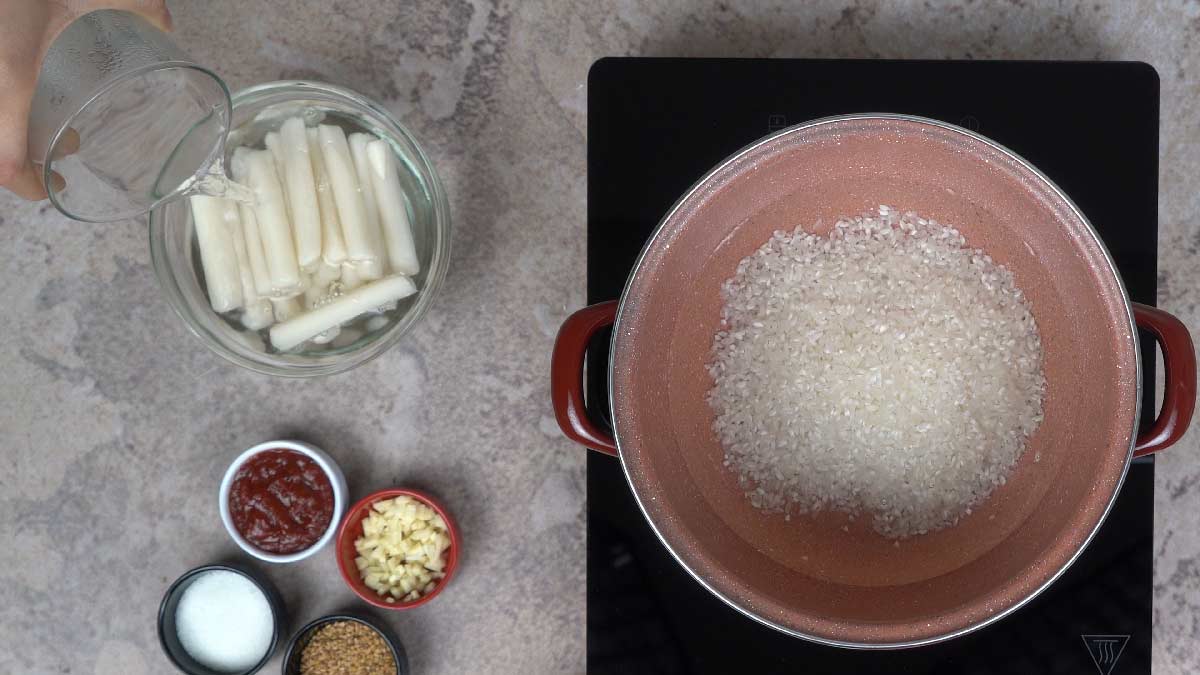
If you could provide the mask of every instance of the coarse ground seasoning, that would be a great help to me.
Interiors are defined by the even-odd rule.
[[[385,641],[374,629],[355,621],[338,621],[320,627],[305,646],[301,654],[300,675],[396,675],[396,667],[392,653]]]

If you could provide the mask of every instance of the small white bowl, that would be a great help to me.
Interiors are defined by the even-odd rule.
[[[313,555],[333,539],[342,518],[346,505],[348,491],[345,476],[333,459],[319,448],[303,442],[284,440],[278,440],[258,444],[244,451],[231,463],[222,480],[218,496],[220,516],[225,528],[233,540],[247,553],[261,560],[273,563],[283,563],[299,561]],[[334,498],[334,506],[329,525],[318,541],[308,548],[290,554],[273,554],[257,548],[239,533],[233,523],[229,510],[228,497],[235,474],[248,459],[260,452],[275,449],[290,450],[307,456],[319,465],[330,481]]]

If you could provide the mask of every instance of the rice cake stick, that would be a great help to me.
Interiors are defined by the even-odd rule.
[[[254,276],[251,270],[238,204],[230,200],[224,200],[228,203],[223,205],[225,211],[224,218],[231,230],[231,237],[237,260],[243,300],[243,310],[241,322],[249,330],[260,330],[272,324],[274,319],[270,302],[265,298],[259,296],[256,290]],[[254,211],[248,211],[252,215]]]
[[[227,202],[236,215],[236,208],[229,200],[208,196],[191,196],[190,201],[194,224],[208,296],[213,310],[220,313],[237,309],[243,302],[241,279],[231,229],[225,219]]]
[[[302,285],[290,227],[288,223],[284,198],[271,153],[267,151],[250,151],[243,157],[246,164],[248,183],[255,193],[255,208],[265,256],[271,280],[272,296],[301,291]]]
[[[271,154],[277,173],[282,183],[286,172],[285,156],[283,151],[281,138],[279,132],[275,131],[270,131],[264,137],[264,146]],[[284,187],[286,191],[286,183]]]
[[[302,118],[295,117],[285,121],[280,129],[281,152],[284,156],[286,192],[289,204],[298,262],[301,269],[310,273],[314,272],[320,259],[322,245],[321,218],[307,135]]]
[[[253,275],[256,295],[267,298],[271,293],[271,283],[263,249],[257,218],[252,204],[238,203],[239,211],[248,260]],[[250,150],[238,147],[233,154],[230,167],[234,181],[244,185],[247,180],[246,175],[245,156]]]
[[[416,286],[405,276],[391,276],[367,284],[311,311],[273,326],[270,331],[271,344],[278,350],[287,351],[318,335],[379,307],[411,295],[417,292]]]
[[[280,136],[276,130],[265,134],[263,141],[264,145],[271,155],[280,185],[288,224],[290,228],[292,223],[291,205],[287,195],[286,169]],[[295,242],[295,233],[293,229],[292,236]]]
[[[413,276],[420,272],[420,264],[417,258],[411,226],[408,216],[404,196],[391,146],[385,140],[373,140],[367,146],[370,180],[379,209],[381,225],[389,261],[393,272]]]
[[[347,291],[352,290],[361,286],[363,282],[357,267],[352,264],[347,262],[342,264],[341,273],[341,282],[343,289]]]
[[[303,314],[303,307],[298,295],[283,299],[272,299],[271,302],[273,309],[275,318],[277,322],[285,322]]]
[[[306,133],[309,143],[321,220],[322,238],[322,259],[329,265],[339,265],[346,260],[346,248],[339,217],[323,156],[321,152],[316,128],[307,128]]]
[[[256,331],[266,328],[274,323],[274,314],[271,301],[267,298],[257,297],[245,305],[241,319],[242,325],[249,330]]]
[[[319,125],[318,136],[323,158],[333,192],[347,251],[347,261],[354,264],[361,277],[367,278],[372,274],[382,273],[382,251],[377,250],[367,225],[365,206],[347,140],[341,128],[330,125]]]
[[[304,306],[306,310],[312,309],[317,303],[329,295],[331,284],[339,279],[341,275],[341,266],[330,265],[322,261],[316,272],[310,276],[310,286],[304,291]]]
[[[363,270],[363,278],[375,278],[387,271],[387,254],[381,227],[378,207],[370,174],[369,162],[366,147],[375,137],[365,133],[354,133],[349,136],[348,143],[364,205],[364,211],[366,218],[366,227],[371,238],[373,247],[379,256],[378,275],[376,275],[376,268],[369,263]]]
[[[256,295],[266,298],[271,295],[271,281],[266,261],[256,215],[253,207],[245,204],[239,204],[244,242],[246,248],[248,261],[253,278]]]

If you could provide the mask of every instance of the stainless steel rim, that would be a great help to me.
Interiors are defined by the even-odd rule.
[[[704,175],[676,201],[659,222],[639,254],[620,297],[609,347],[608,379],[608,403],[618,457],[625,477],[640,511],[663,546],[693,579],[727,605],[749,618],[788,635],[826,645],[867,650],[915,647],[943,642],[967,634],[1003,619],[1027,604],[1057,580],[1078,558],[1107,518],[1123,485],[1132,458],[1142,401],[1142,360],[1130,298],[1112,255],[1087,217],[1069,197],[1047,176],[1017,153],[988,138],[964,128],[938,120],[913,115],[889,113],[860,113],[825,117],[797,124],[757,140],[734,153]],[[864,643],[831,639],[802,632],[780,625],[741,606],[717,590],[691,568],[672,547],[647,512],[644,501],[631,477],[622,452],[618,417],[615,412],[611,382],[614,370],[617,337],[621,334],[621,323],[633,280],[641,269],[646,256],[659,237],[665,225],[686,201],[716,174],[745,155],[781,137],[818,126],[857,119],[898,120],[921,123],[964,135],[1002,153],[1038,177],[1085,225],[1088,234],[1103,253],[1110,273],[1115,278],[1123,300],[1135,357],[1136,399],[1130,422],[1130,442],[1121,474],[1099,519],[1082,544],[1066,562],[1041,585],[1020,601],[993,615],[966,627],[927,639],[886,643]]]

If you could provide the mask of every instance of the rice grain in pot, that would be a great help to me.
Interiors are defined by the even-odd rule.
[[[770,512],[807,513],[828,509],[871,516],[877,533],[900,539],[951,525],[1003,484],[1041,421],[1045,385],[1040,337],[1026,300],[1009,271],[966,243],[955,229],[881,205],[877,213],[838,222],[828,237],[781,232],[740,263],[734,276],[725,282],[722,330],[714,338],[709,371],[715,383],[707,398],[716,415],[713,427],[725,451],[725,464],[737,473],[753,505]]]

